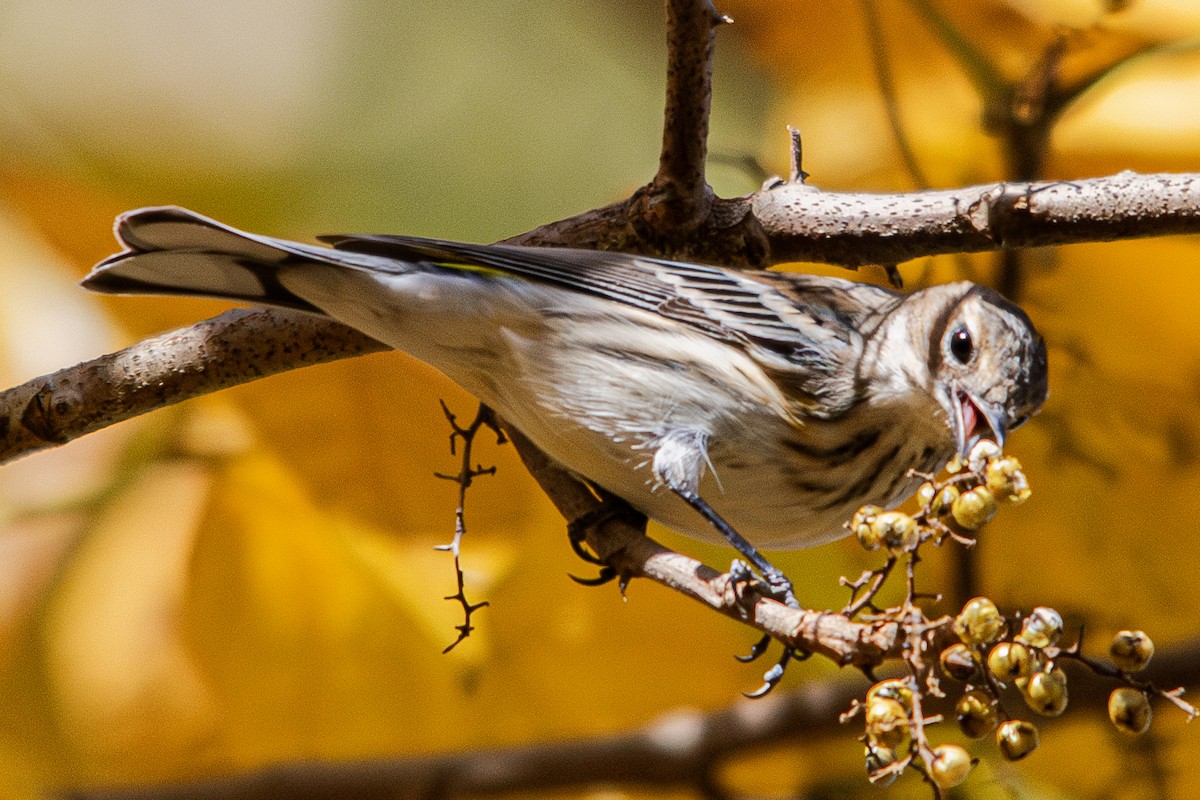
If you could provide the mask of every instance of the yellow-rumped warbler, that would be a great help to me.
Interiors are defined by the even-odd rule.
[[[247,234],[177,207],[132,210],[117,219],[116,236],[129,249],[103,262],[83,281],[88,289],[114,293],[165,293],[218,296],[324,314],[436,367],[498,412],[550,457],[588,481],[681,533],[709,541],[718,532],[763,570],[769,582],[786,591],[787,583],[754,548],[802,548],[841,537],[851,513],[866,502],[891,507],[910,496],[920,481],[908,471],[934,472],[981,437],[1002,439],[1039,409],[1046,396],[1046,349],[1024,312],[990,289],[963,282],[906,294],[836,278],[728,269],[601,251],[464,244],[387,235],[321,237],[333,249]]]

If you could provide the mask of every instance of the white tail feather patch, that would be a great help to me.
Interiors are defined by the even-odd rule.
[[[160,251],[147,253],[110,265],[107,270],[118,277],[166,290],[175,289],[188,290],[218,297],[253,298],[265,298],[265,291],[261,281],[250,271],[240,265],[235,257],[222,254],[180,251]]]
[[[197,219],[159,220],[149,222],[133,220],[127,222],[118,228],[119,237],[139,250],[208,251],[219,252],[265,263],[278,263],[287,257],[287,253],[254,237],[201,217]]]

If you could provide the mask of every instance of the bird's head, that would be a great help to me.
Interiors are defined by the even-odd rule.
[[[933,325],[930,338],[929,367],[936,398],[947,414],[957,451],[965,457],[976,442],[983,438],[991,439],[1002,446],[1008,433],[1021,425],[1040,409],[1047,396],[1047,356],[1044,342],[1023,310],[992,289],[964,282],[956,297],[951,294]]]

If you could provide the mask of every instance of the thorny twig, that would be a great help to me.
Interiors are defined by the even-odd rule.
[[[451,455],[457,454],[457,441],[462,440],[460,471],[455,475],[434,473],[436,477],[456,483],[459,487],[458,500],[455,516],[455,533],[451,543],[435,546],[436,550],[452,552],[456,577],[456,592],[443,599],[459,602],[464,612],[464,622],[456,627],[458,638],[444,649],[442,653],[448,653],[475,630],[471,623],[472,614],[480,608],[488,606],[489,602],[470,603],[465,594],[464,574],[461,565],[461,542],[466,530],[465,521],[465,507],[466,493],[476,477],[495,474],[496,467],[471,466],[474,438],[483,426],[495,431],[498,444],[506,443],[506,438],[496,423],[491,409],[481,403],[473,421],[464,427],[459,424],[455,415],[443,400],[439,400],[442,410],[452,429],[450,436]]]

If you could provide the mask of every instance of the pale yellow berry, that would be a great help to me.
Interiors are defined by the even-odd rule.
[[[876,517],[885,510],[877,506],[869,505],[860,508],[855,512],[850,521],[849,526],[861,545],[868,550],[874,550],[881,546],[882,542],[877,528],[874,524]]]
[[[910,724],[908,713],[900,702],[891,698],[877,697],[867,703],[865,727],[868,735],[872,741],[886,748],[893,749],[899,748],[908,741]]]
[[[1039,733],[1037,727],[1031,723],[1019,720],[1010,720],[1001,724],[997,730],[996,737],[998,747],[1006,759],[1013,761],[1019,760],[1025,757],[1035,750],[1039,744]]]
[[[1033,673],[1022,692],[1028,706],[1036,712],[1045,716],[1060,716],[1067,707],[1068,699],[1066,673],[1052,665],[1045,670]]]
[[[1122,630],[1115,636],[1110,646],[1110,654],[1116,666],[1120,669],[1127,672],[1136,672],[1145,668],[1154,654],[1154,645],[1151,639],[1142,631]]]
[[[967,459],[967,465],[972,472],[981,472],[988,462],[1001,456],[1001,449],[994,441],[987,439],[980,439],[972,448]]]
[[[1021,632],[1014,638],[1032,647],[1043,648],[1057,645],[1062,636],[1064,624],[1061,615],[1052,608],[1044,607],[1036,607],[1024,621]]]
[[[964,682],[974,679],[979,675],[980,665],[978,658],[972,649],[962,643],[956,643],[944,649],[940,655],[940,660],[943,670],[951,677]]]
[[[876,516],[873,525],[877,530],[877,536],[884,546],[893,554],[897,554],[914,549],[919,541],[919,531],[915,520],[907,514],[895,511],[887,511]]]
[[[931,503],[931,513],[937,516],[943,516],[949,513],[954,503],[960,497],[960,490],[955,486],[951,485],[944,487],[936,494]]]
[[[988,669],[995,678],[1004,683],[1009,683],[1019,678],[1027,677],[1033,672],[1034,660],[1028,647],[1020,642],[1000,642],[991,649],[987,659]]]
[[[986,484],[988,488],[998,500],[1011,502],[1015,504],[1022,503],[1031,496],[1031,490],[1026,477],[1019,462],[1016,458],[1010,456],[1001,458],[988,462],[985,469]]]
[[[990,490],[985,487],[981,486],[962,493],[953,503],[951,507],[951,513],[956,523],[965,530],[972,531],[980,527],[994,517],[998,508],[996,501]]]
[[[963,695],[956,704],[956,720],[963,733],[970,738],[979,739],[995,731],[999,723],[999,715],[990,695],[980,690],[974,690]]]
[[[935,784],[942,789],[947,789],[958,785],[965,781],[973,766],[971,758],[964,748],[955,744],[943,744],[933,749],[933,758],[929,765],[929,775]]]
[[[955,631],[963,643],[972,646],[979,646],[992,643],[1003,635],[1005,628],[1005,621],[992,601],[985,597],[976,597],[969,601],[955,619],[953,625]]]
[[[868,706],[877,698],[887,698],[898,701],[904,708],[906,713],[911,713],[913,706],[913,692],[908,682],[902,679],[893,678],[881,681],[875,684],[868,690],[866,698]]]
[[[1111,693],[1108,702],[1109,717],[1115,727],[1122,732],[1131,735],[1139,735],[1148,730],[1152,720],[1152,711],[1149,701],[1143,692],[1131,687],[1119,687]]]
[[[923,508],[931,503],[935,495],[936,489],[933,483],[926,481],[918,488],[915,496],[919,505]]]

